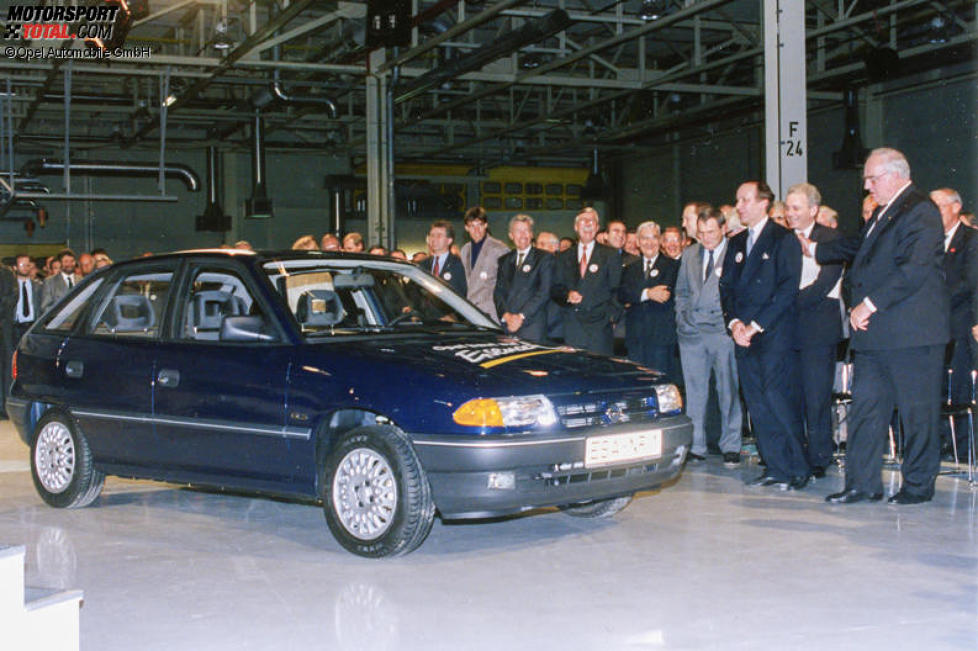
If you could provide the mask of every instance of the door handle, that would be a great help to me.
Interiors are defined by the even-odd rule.
[[[178,370],[172,369],[161,369],[157,376],[157,382],[159,386],[167,388],[173,388],[179,385],[180,378],[180,374]]]
[[[67,377],[77,379],[82,378],[84,371],[84,362],[79,360],[71,360],[66,363],[65,368],[65,373]]]

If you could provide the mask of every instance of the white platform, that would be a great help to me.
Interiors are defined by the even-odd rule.
[[[24,585],[25,550],[23,546],[0,547],[0,629],[2,633],[2,648],[12,651],[75,651],[79,649],[79,611],[82,594],[81,590],[64,590],[30,587]]]

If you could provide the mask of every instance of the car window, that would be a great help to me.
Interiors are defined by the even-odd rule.
[[[156,270],[139,272],[124,277],[106,297],[91,322],[89,334],[100,336],[131,336],[153,338],[158,334],[163,312],[171,289],[173,272],[169,270]]]
[[[226,321],[231,317],[252,317],[250,322],[261,324],[257,330],[275,339],[265,314],[241,277],[232,271],[204,267],[195,271],[183,305],[182,328],[182,338],[201,341],[242,340],[229,334],[229,327],[235,323]],[[261,337],[260,340],[269,341],[268,337]]]
[[[73,330],[78,318],[80,317],[89,300],[101,284],[104,279],[100,278],[95,280],[82,290],[51,318],[47,324],[45,329],[63,332],[68,332]]]
[[[264,267],[273,286],[283,297],[305,336],[354,334],[366,331],[397,330],[421,327],[496,327],[479,310],[454,293],[450,288],[412,265],[385,261],[335,260],[281,260],[267,263]]]

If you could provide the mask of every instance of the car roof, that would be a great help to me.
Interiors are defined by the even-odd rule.
[[[189,249],[142,257],[119,262],[118,264],[123,265],[188,258],[239,259],[246,260],[253,264],[259,265],[265,262],[283,260],[315,259],[324,260],[362,260],[366,262],[379,262],[403,264],[414,266],[412,262],[362,253],[358,253],[293,250],[289,249],[277,250],[261,250],[255,251],[249,250],[214,248]]]

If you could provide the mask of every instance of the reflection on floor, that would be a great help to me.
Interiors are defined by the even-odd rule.
[[[411,649],[778,649],[978,648],[978,493],[961,480],[940,478],[934,503],[903,507],[872,504],[826,506],[821,499],[841,486],[839,471],[796,494],[744,487],[757,468],[725,469],[716,457],[686,469],[676,486],[642,495],[612,521],[583,521],[552,512],[480,524],[437,524],[420,550],[399,560],[369,561],[346,554],[330,537],[318,506],[195,491],[158,484],[109,479],[102,497],[90,508],[69,511],[46,508],[35,494],[26,462],[28,452],[7,421],[0,424],[0,543],[27,546],[27,583],[36,586],[82,589],[81,649],[193,649],[197,650],[292,649],[368,650]]]

